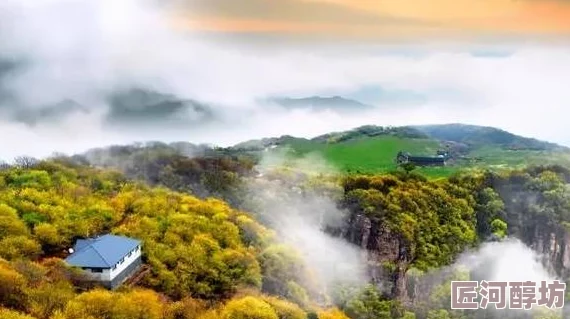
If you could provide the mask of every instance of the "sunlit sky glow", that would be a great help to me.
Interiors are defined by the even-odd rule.
[[[249,139],[288,134],[308,137],[370,124],[384,125],[431,124],[457,122],[498,127],[522,135],[570,145],[570,132],[567,128],[570,99],[570,1],[534,0],[174,0],[168,2],[153,0],[2,0],[0,4],[0,135],[13,137],[2,141],[0,160],[23,154],[44,156],[56,151],[71,153],[98,146],[150,140],[202,142],[229,145]],[[124,114],[109,102],[109,96],[120,89],[142,88],[197,101],[210,108],[213,120],[205,124],[190,108],[181,114],[168,110],[143,110]],[[278,96],[306,97],[315,95],[328,96],[339,95],[373,105],[375,109],[367,113],[357,110],[349,116],[329,111],[290,110],[259,103],[260,99]],[[75,101],[82,109],[57,108],[61,101]],[[12,70],[10,64],[14,61],[21,63]],[[161,6],[143,4],[150,1]]]
[[[175,22],[179,27],[191,30],[244,33],[273,33],[294,34],[305,36],[344,38],[357,38],[365,40],[394,39],[415,39],[423,37],[449,37],[453,38],[502,36],[559,37],[570,35],[570,1],[560,0],[277,0],[191,0],[183,1],[185,9],[176,8]]]

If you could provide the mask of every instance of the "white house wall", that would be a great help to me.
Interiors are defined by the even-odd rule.
[[[118,275],[123,271],[132,263],[138,258],[141,256],[141,250],[139,245],[136,250],[131,253],[131,256],[125,256],[125,258],[123,262],[119,264],[117,264],[116,269],[113,269],[104,276],[102,278],[103,281],[111,281]]]

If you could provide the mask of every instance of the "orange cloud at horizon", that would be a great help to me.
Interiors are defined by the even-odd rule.
[[[201,14],[201,5],[206,6],[204,2],[214,0],[197,0],[192,13],[177,14],[174,20],[176,26],[190,30],[224,32],[257,33],[280,33],[351,38],[414,37],[432,36],[441,37],[453,36],[457,37],[485,35],[522,36],[570,36],[570,1],[557,0],[277,0],[229,0],[231,4],[226,3],[218,15],[215,6],[210,5],[206,14]],[[306,16],[312,12],[303,11],[303,8],[313,10],[318,19],[312,20]],[[345,10],[344,20],[339,19],[339,11]],[[268,16],[267,8],[258,5],[270,6],[272,15]],[[279,14],[279,6],[283,7],[283,14]],[[297,20],[297,16],[305,18]]]
[[[277,34],[300,35],[310,35],[328,38],[338,36],[350,38],[352,37],[357,38],[380,37],[384,38],[413,37],[418,34],[422,34],[443,35],[445,30],[440,30],[414,26],[400,27],[402,26],[387,26],[380,28],[376,28],[373,33],[370,26],[356,25],[346,25],[330,23],[302,23],[287,21],[269,21],[257,19],[221,19],[211,18],[196,20],[178,19],[174,21],[174,25],[179,28],[192,30],[216,32],[227,33],[258,33]]]

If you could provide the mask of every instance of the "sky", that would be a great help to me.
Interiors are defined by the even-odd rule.
[[[414,40],[428,36],[449,37],[484,36],[499,37],[538,35],[562,36],[570,33],[570,23],[568,19],[570,12],[570,3],[566,0],[283,0],[279,1],[261,0],[199,0],[183,2],[187,10],[183,10],[178,14],[180,25],[188,28],[224,32],[252,32],[302,34],[340,38],[381,39],[385,38]]]
[[[339,39],[356,38],[369,41],[382,39],[403,40],[415,40],[425,37],[456,38],[472,37],[499,38],[535,36],[565,36],[570,32],[570,2],[566,0],[283,0],[279,1],[261,0],[198,0],[196,1],[182,1],[186,10],[180,10],[176,21],[183,27],[195,30],[205,30],[218,32],[265,33],[282,33]]]
[[[370,124],[385,125],[432,124],[457,122],[498,127],[525,136],[534,137],[570,146],[570,131],[566,130],[570,89],[570,1],[558,0],[185,0],[157,1],[133,0],[5,0],[0,3],[0,135],[4,137],[0,149],[0,158],[5,160],[20,155],[43,157],[55,152],[73,153],[100,146],[150,140],[183,141],[229,145],[250,139],[288,134],[308,137]],[[274,97],[334,96],[334,94],[375,106],[370,110],[355,110],[347,115],[330,110],[288,109],[266,101]]]

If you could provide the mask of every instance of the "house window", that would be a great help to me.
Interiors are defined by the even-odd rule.
[[[103,271],[103,269],[101,268],[93,268],[92,271],[94,273],[102,273]]]
[[[133,251],[131,251],[130,253],[129,251],[128,257],[131,257],[133,253]]]
[[[124,258],[122,258],[119,262],[119,264],[122,264],[124,262]]]

